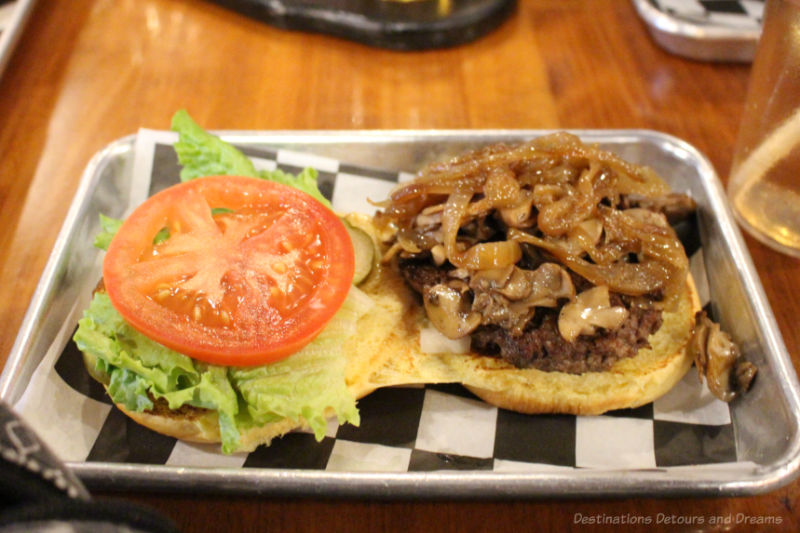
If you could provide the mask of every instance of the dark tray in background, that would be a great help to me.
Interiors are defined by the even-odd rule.
[[[277,27],[293,30],[323,33],[377,47],[399,50],[417,50],[457,46],[474,40],[497,28],[514,10],[517,0],[212,0],[217,4]]]

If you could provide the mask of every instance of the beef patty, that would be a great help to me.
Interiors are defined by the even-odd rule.
[[[479,354],[501,358],[519,368],[535,368],[545,371],[558,371],[577,374],[590,371],[603,371],[609,369],[617,360],[635,356],[640,349],[649,346],[647,338],[661,327],[662,315],[660,310],[650,307],[634,306],[625,296],[610,292],[611,306],[621,305],[629,309],[628,317],[619,328],[611,330],[600,328],[592,335],[582,335],[572,342],[566,341],[558,332],[558,319],[559,309],[539,308],[533,318],[528,321],[521,334],[516,335],[496,325],[480,325],[471,335],[471,349]],[[445,282],[449,279],[448,268],[436,266],[426,259],[399,259],[398,267],[408,285],[421,295],[425,287]],[[581,290],[588,284],[585,280],[577,280],[576,286]]]

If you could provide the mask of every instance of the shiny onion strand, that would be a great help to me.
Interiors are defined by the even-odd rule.
[[[447,261],[457,268],[475,272],[515,265],[524,255],[521,245],[532,246],[545,252],[574,272],[598,286],[604,285],[613,291],[634,296],[657,295],[669,298],[682,286],[688,271],[688,259],[674,231],[655,213],[644,215],[620,208],[620,199],[629,194],[655,198],[668,194],[669,188],[653,170],[624,161],[611,153],[583,143],[573,135],[560,133],[546,136],[515,146],[500,144],[476,150],[450,160],[429,165],[411,182],[397,186],[376,216],[378,226],[388,230],[391,255],[401,253],[416,254],[442,248]]]

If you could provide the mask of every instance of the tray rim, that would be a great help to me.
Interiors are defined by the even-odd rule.
[[[89,486],[112,490],[144,489],[162,491],[193,490],[203,492],[345,497],[369,495],[376,498],[399,499],[410,497],[448,498],[479,497],[487,499],[548,496],[571,497],[604,497],[636,494],[654,496],[738,496],[764,493],[788,484],[800,474],[800,436],[796,432],[780,459],[768,465],[753,465],[751,476],[745,477],[743,468],[728,480],[719,478],[720,469],[709,468],[682,480],[663,478],[664,468],[641,470],[571,470],[565,473],[549,472],[512,473],[471,471],[455,473],[445,471],[389,473],[335,472],[302,470],[182,467],[101,462],[66,462],[68,466]],[[213,132],[230,142],[259,144],[300,142],[304,139],[330,143],[417,142],[437,140],[464,141],[489,138],[496,140],[537,136],[556,131],[568,131],[592,142],[608,141],[620,144],[630,140],[663,143],[695,161],[699,175],[707,175],[714,194],[709,195],[710,208],[719,217],[726,243],[739,269],[743,284],[755,307],[759,329],[763,332],[776,369],[782,379],[779,385],[791,414],[800,417],[800,396],[796,373],[740,232],[724,196],[721,184],[709,160],[691,144],[670,134],[648,129],[558,129],[460,129],[268,130],[217,130]],[[138,134],[131,134],[112,141],[92,156],[84,171],[51,253],[24,317],[23,322],[0,378],[0,399],[8,401],[21,366],[27,356],[36,320],[41,318],[46,296],[55,279],[54,275],[91,192],[100,178],[98,171],[104,161],[118,152],[130,150]],[[554,485],[565,489],[554,494]]]

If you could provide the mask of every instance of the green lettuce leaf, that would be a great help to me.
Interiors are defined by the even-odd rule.
[[[316,199],[328,208],[332,208],[330,201],[324,197],[318,187],[318,170],[309,167],[304,169],[296,176],[278,169],[270,170],[263,170],[258,173],[261,178],[279,183],[296,188],[308,194]]]
[[[99,216],[101,227],[101,232],[96,235],[93,245],[97,248],[107,251],[111,241],[118,231],[124,221],[125,220],[111,218],[101,213]],[[169,238],[170,234],[168,228],[164,228],[155,235],[153,241],[154,245]]]
[[[107,250],[113,237],[119,229],[123,222],[123,220],[109,217],[101,213],[99,216],[101,227],[101,232],[97,234],[93,243],[95,247],[105,250]]]
[[[331,407],[337,415],[340,425],[346,422],[357,426],[360,420],[355,400],[345,386],[346,355],[343,350],[343,341],[355,333],[356,321],[369,310],[371,299],[360,297],[358,289],[353,288],[341,308],[315,340],[300,351],[283,361],[260,367],[231,369],[231,377],[244,399],[249,413],[255,424],[267,422],[275,417],[306,421],[318,441],[324,437],[327,426],[326,410]]]
[[[180,179],[184,182],[201,177],[215,175],[241,175],[272,181],[296,188],[310,195],[328,207],[332,207],[330,201],[323,196],[318,187],[318,171],[313,168],[305,168],[297,176],[279,169],[269,170],[257,170],[250,159],[237,148],[205,130],[197,124],[185,110],[179,110],[173,115],[171,129],[179,133],[179,139],[173,146],[181,166]],[[106,250],[123,221],[100,214],[101,232],[95,237],[94,246],[101,249]],[[168,234],[160,233],[155,237],[162,240],[168,238]]]
[[[151,398],[164,398],[172,410],[187,405],[215,410],[219,413],[223,451],[232,452],[239,443],[239,433],[233,422],[238,412],[238,398],[226,376],[227,368],[203,365],[152,340],[132,328],[113,307],[106,293],[99,292],[95,294],[73,337],[78,349],[96,358],[98,369],[110,376],[108,391],[113,402],[122,404],[129,410],[140,412],[154,407]]]
[[[174,148],[182,167],[180,175],[181,181],[186,181],[200,177],[224,174],[259,177],[258,173],[250,159],[230,144],[223,141],[218,137],[207,132],[195,122],[185,110],[179,110],[173,116],[170,128],[179,133],[179,140],[174,144]]]
[[[153,403],[147,393],[148,385],[148,381],[135,373],[124,369],[113,369],[109,374],[110,378],[108,389],[109,395],[115,403],[123,404],[129,411],[140,412],[153,408]]]
[[[179,140],[173,145],[182,167],[180,177],[182,182],[209,175],[239,175],[260,178],[294,187],[305,192],[330,208],[331,204],[322,194],[318,187],[318,172],[312,168],[306,168],[296,176],[278,169],[272,170],[257,170],[250,159],[237,148],[205,130],[194,121],[186,110],[178,110],[172,118],[171,129],[179,133]]]
[[[357,320],[370,309],[371,301],[354,287],[342,307],[317,338],[297,353],[280,362],[259,367],[239,368],[204,364],[156,343],[132,328],[113,307],[107,294],[100,292],[95,294],[73,337],[78,348],[96,359],[98,368],[110,377],[108,390],[112,400],[135,412],[153,408],[152,398],[164,398],[172,410],[187,405],[218,411],[223,453],[232,453],[239,447],[241,431],[250,427],[286,418],[310,425],[319,441],[324,437],[328,416],[332,411],[341,423],[359,424],[359,416],[354,399],[345,385],[345,355],[342,348],[345,339],[354,334]]]

